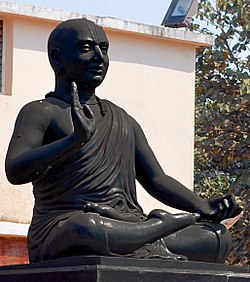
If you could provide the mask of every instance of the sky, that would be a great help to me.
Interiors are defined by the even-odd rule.
[[[43,7],[58,9],[68,11],[77,12],[89,15],[102,16],[112,17],[119,18],[125,20],[133,21],[148,24],[156,25],[160,25],[171,2],[171,0],[5,0],[0,0],[0,2],[10,2],[29,5]]]

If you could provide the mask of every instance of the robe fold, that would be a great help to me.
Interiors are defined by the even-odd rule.
[[[49,236],[53,231],[60,236],[60,223],[84,211],[84,207],[88,202],[111,207],[120,214],[132,215],[135,222],[146,220],[146,216],[137,201],[135,181],[136,177],[135,164],[135,141],[130,116],[122,109],[107,100],[101,100],[108,110],[102,118],[96,125],[96,131],[89,141],[79,149],[79,151],[64,161],[52,168],[43,176],[33,182],[35,201],[32,220],[28,234],[28,245],[31,262],[46,260],[46,250]],[[174,253],[185,255],[193,260],[204,260],[203,253],[199,253],[199,246],[204,247],[208,246],[208,261],[215,261],[220,262],[224,261],[230,249],[231,243],[229,233],[225,231],[221,231],[223,226],[217,224],[201,223],[198,225],[194,225],[154,242],[148,243],[133,252],[122,256],[128,257],[145,258],[182,259],[184,257],[174,255],[169,252],[168,248]],[[108,252],[108,243],[100,222],[99,229],[97,250],[102,249]],[[215,236],[216,251],[210,251],[210,245],[202,242],[211,236]],[[193,234],[197,234],[197,239],[198,252],[194,252],[193,245],[194,238]],[[119,254],[111,254],[119,256]]]
[[[138,217],[139,221],[144,215],[142,209],[137,201],[136,194],[135,180],[136,176],[135,167],[135,146],[134,135],[129,116],[125,111],[107,100],[102,100],[107,109],[106,113],[96,125],[96,131],[89,141],[75,154],[70,157],[65,161],[50,169],[47,174],[38,180],[33,182],[33,191],[35,198],[35,203],[32,220],[28,235],[28,246],[31,250],[35,248],[44,241],[49,233],[61,220],[65,220],[74,214],[74,212],[82,211],[85,204],[90,202],[110,206],[120,213],[131,213]]]

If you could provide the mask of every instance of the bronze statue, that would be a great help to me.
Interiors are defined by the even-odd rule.
[[[48,93],[45,99],[31,102],[24,106],[18,116],[6,159],[6,173],[10,182],[14,184],[33,182],[35,203],[32,220],[28,235],[29,261],[34,262],[75,255],[94,255],[176,259],[204,260],[220,262],[224,261],[230,249],[231,239],[226,227],[218,222],[224,219],[232,217],[240,213],[241,209],[231,195],[205,201],[177,181],[164,173],[147,142],[142,130],[138,123],[122,109],[109,101],[100,99],[95,96],[95,89],[102,83],[109,66],[108,50],[109,42],[102,28],[87,19],[73,19],[61,23],[51,33],[48,44],[49,59],[55,74],[56,83],[54,92]],[[148,215],[144,214],[136,198],[135,179],[155,198],[168,205],[189,212],[173,215],[161,210],[154,210]]]

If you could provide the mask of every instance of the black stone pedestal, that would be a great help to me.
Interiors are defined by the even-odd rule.
[[[181,281],[196,282],[250,282],[250,273],[247,269],[235,267],[231,267],[221,264],[204,263],[198,262],[169,261],[154,259],[139,259],[104,257],[71,257],[27,265],[19,265],[0,267],[0,282],[77,282],[81,281],[86,282],[164,282],[177,282]]]

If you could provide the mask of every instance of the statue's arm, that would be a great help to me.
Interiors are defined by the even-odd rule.
[[[6,174],[9,181],[13,184],[22,184],[34,181],[47,173],[52,168],[59,163],[64,161],[70,156],[79,150],[79,148],[87,142],[94,133],[95,127],[95,123],[93,113],[87,107],[83,113],[83,111],[79,102],[77,90],[74,86],[72,90],[73,100],[71,108],[71,112],[74,130],[71,134],[57,141],[47,145],[42,146],[44,134],[52,119],[50,112],[43,102],[38,101],[32,102],[23,107],[17,118],[13,135],[11,139],[6,158],[5,165]]]
[[[52,166],[63,160],[63,159],[74,147],[73,135],[68,136],[58,141],[48,145],[42,146],[43,137],[46,129],[49,125],[49,118],[44,108],[43,110],[43,102],[40,103],[36,101],[30,103],[23,107],[18,116],[16,122],[12,138],[11,139],[8,150],[5,163],[6,173],[8,180],[13,184],[21,184],[30,182],[35,180],[46,173]]]
[[[173,178],[165,174],[148,143],[142,129],[136,121],[132,119],[132,124],[135,138],[136,148],[135,156],[136,176],[137,179],[140,183],[152,196],[165,204],[175,208],[194,213],[199,213],[203,219],[217,220],[219,221],[224,218],[232,216],[236,211],[239,208],[232,196],[227,196],[227,199],[221,197],[219,202],[209,201],[203,199]]]

